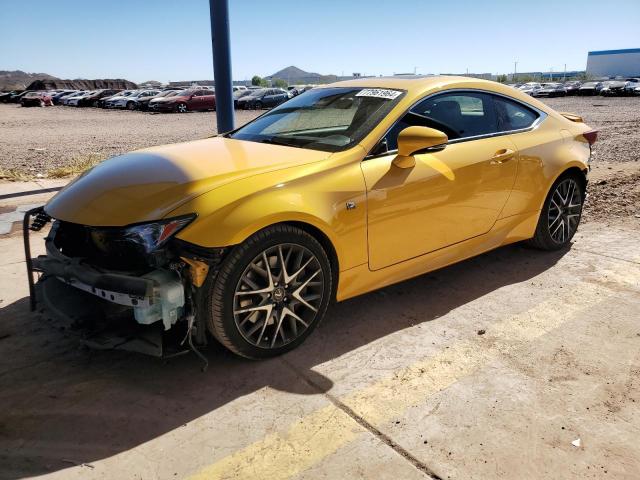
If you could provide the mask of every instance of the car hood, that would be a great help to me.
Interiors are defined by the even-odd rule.
[[[270,171],[322,160],[331,155],[327,152],[215,137],[207,139],[144,149],[107,160],[86,172],[64,188],[46,204],[45,211],[54,218],[73,223],[95,226],[119,226],[160,219],[187,201],[230,182]]]

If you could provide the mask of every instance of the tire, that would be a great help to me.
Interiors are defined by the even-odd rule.
[[[252,359],[268,358],[282,354],[299,346],[317,326],[324,316],[333,293],[333,277],[327,253],[316,239],[305,231],[293,226],[280,224],[261,230],[233,249],[224,261],[215,277],[210,276],[204,286],[205,290],[200,311],[205,317],[209,331],[221,344],[237,355]]]
[[[568,245],[576,232],[580,222],[584,202],[586,187],[586,180],[582,175],[572,172],[562,175],[554,182],[548,194],[539,217],[534,237],[525,243],[535,248],[552,251],[562,249]]]
[[[261,110],[263,107],[263,105],[261,101],[256,101],[254,104],[254,108],[257,110]]]
[[[131,111],[134,110],[135,110],[135,103],[131,101],[129,101],[128,103],[127,101],[126,108]]]
[[[186,104],[184,103],[180,103],[176,105],[175,110],[178,113],[186,113],[188,109]]]

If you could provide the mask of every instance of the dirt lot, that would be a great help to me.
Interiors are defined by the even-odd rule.
[[[192,112],[185,114],[166,114],[58,106],[42,108],[25,108],[11,104],[0,104],[0,169],[28,176],[42,175],[46,177],[51,171],[71,163],[89,160],[101,160],[139,148],[204,138],[217,133],[215,112]],[[236,125],[242,125],[262,112],[252,111],[236,111]]]
[[[0,179],[3,174],[10,177],[46,177],[51,174],[60,175],[60,167],[86,164],[139,148],[162,144],[203,138],[216,132],[215,113],[163,114],[67,107],[24,108],[14,105],[0,104]],[[556,110],[577,113],[592,127],[601,133],[595,149],[589,202],[586,207],[585,220],[618,221],[625,218],[635,219],[640,213],[640,98],[568,97],[544,100]],[[237,111],[236,122],[239,126],[259,114],[254,111]]]

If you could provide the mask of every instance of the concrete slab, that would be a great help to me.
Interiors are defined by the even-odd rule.
[[[5,478],[235,478],[306,479],[329,478],[604,478],[632,478],[640,469],[640,417],[637,409],[640,366],[640,261],[640,239],[626,228],[587,223],[569,252],[545,253],[513,246],[332,307],[329,317],[301,349],[269,362],[246,362],[215,346],[207,351],[211,369],[199,374],[197,359],[187,355],[162,366],[156,360],[123,352],[90,352],[79,349],[75,340],[52,324],[27,313],[26,290],[18,236],[0,239],[0,339],[0,465]],[[570,444],[580,437],[580,448]]]

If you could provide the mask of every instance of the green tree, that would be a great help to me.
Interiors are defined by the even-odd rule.
[[[256,86],[260,86],[263,85],[264,80],[259,76],[258,75],[254,75],[251,81],[252,85]]]
[[[282,88],[286,88],[288,87],[288,83],[285,80],[281,79],[275,79],[272,81],[272,85],[275,87]]]
[[[507,81],[507,75],[503,74],[497,76],[497,81],[500,83],[506,83]]]

